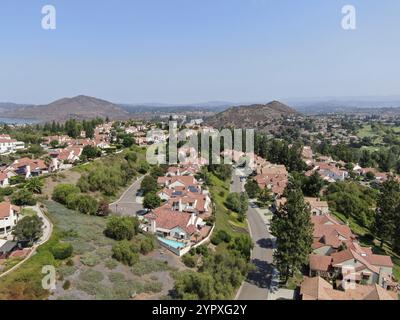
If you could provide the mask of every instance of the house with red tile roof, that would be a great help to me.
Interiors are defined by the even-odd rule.
[[[150,221],[150,226],[149,231],[164,238],[172,237],[171,238],[182,240],[190,240],[191,236],[197,231],[201,229],[205,224],[201,218],[197,216],[193,213],[189,213],[176,211],[171,211],[170,206],[168,205],[153,210],[144,217]]]
[[[313,242],[312,246],[313,252],[309,257],[309,276],[322,276],[328,278],[336,276],[343,278],[347,276],[350,272],[353,280],[357,283],[377,284],[385,288],[392,286],[394,281],[392,277],[393,267],[393,263],[390,256],[373,254],[371,248],[363,247],[357,242],[356,237],[348,226],[339,222],[330,215],[311,216],[314,227],[313,232]]]
[[[321,201],[320,199],[313,197],[305,197],[304,199],[310,206],[311,211],[313,215],[317,215],[317,216],[321,215],[325,215],[329,214],[329,207],[328,202],[324,201]]]
[[[318,172],[322,179],[329,182],[343,181],[347,178],[349,174],[348,171],[341,169],[337,167],[333,164],[332,163],[320,162],[316,162],[314,168],[306,173],[306,176],[311,176],[314,172]]]
[[[319,216],[312,216],[311,219],[314,227],[313,232],[313,243],[312,247],[315,254],[320,255],[329,255],[332,253],[337,251],[344,244],[354,241],[356,237],[348,226],[337,221],[336,219],[329,215],[321,215]]]
[[[170,189],[180,188],[184,188],[186,189],[190,187],[195,187],[200,186],[194,176],[173,176],[171,177],[159,177],[157,180],[158,185],[169,188]]]
[[[396,292],[386,290],[380,286],[375,284],[373,285],[364,285],[356,284],[349,286],[344,285],[337,289],[333,289],[333,285],[320,277],[311,277],[313,278],[306,277],[301,285],[300,294],[302,300],[398,300]]]
[[[23,158],[15,160],[7,169],[8,170],[13,172],[17,175],[23,176],[28,179],[29,178],[33,176],[38,176],[44,173],[48,173],[49,167],[42,159],[32,159],[25,157],[27,158]]]
[[[5,187],[9,186],[9,178],[6,172],[4,171],[0,171],[0,187]]]

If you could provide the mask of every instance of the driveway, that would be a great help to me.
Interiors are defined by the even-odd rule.
[[[143,210],[142,199],[138,194],[143,176],[131,184],[129,188],[125,190],[125,191],[117,201],[109,205],[111,211],[117,215],[126,216],[135,216],[137,212]]]

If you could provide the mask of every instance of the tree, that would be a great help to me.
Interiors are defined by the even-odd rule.
[[[265,188],[261,190],[258,196],[257,201],[259,205],[259,206],[264,207],[268,206],[273,200],[273,196],[271,190],[266,186]]]
[[[258,184],[255,180],[251,179],[247,181],[245,185],[245,189],[247,193],[250,198],[256,198],[258,195],[260,191],[260,188]]]
[[[383,246],[384,241],[392,241],[394,236],[396,225],[398,218],[398,213],[400,202],[400,184],[391,177],[383,183],[380,195],[377,201],[377,207],[375,215],[374,231],[381,241],[380,245]]]
[[[57,147],[59,144],[58,140],[52,140],[50,143],[50,145],[53,149]]]
[[[253,249],[254,245],[251,238],[248,234],[244,234],[235,238],[233,242],[229,247],[229,249],[238,251],[245,259],[250,260],[251,250]]]
[[[246,193],[241,193],[239,198],[240,202],[240,207],[238,212],[239,216],[239,221],[244,221],[248,208],[249,202],[248,195],[247,197]]]
[[[311,176],[307,178],[304,184],[302,189],[305,195],[307,196],[314,197],[318,197],[321,190],[324,185],[324,181],[323,180],[320,176],[318,172],[314,172]]]
[[[89,145],[87,145],[83,148],[82,155],[87,157],[87,159],[93,159],[97,157],[101,156],[101,151],[99,148]]]
[[[309,255],[312,251],[313,233],[313,226],[311,220],[311,213],[307,204],[305,203],[303,195],[299,187],[290,180],[286,191],[287,197],[287,202],[278,210],[271,223],[271,233],[276,237],[277,249],[274,254],[274,263],[276,264],[280,274],[285,283],[295,272],[300,271],[303,265],[307,264]]]
[[[133,217],[119,217],[113,216],[108,219],[107,222],[106,228],[104,232],[107,237],[112,238],[116,240],[131,240],[134,235],[138,233],[139,229],[139,222],[137,218]]]
[[[144,197],[143,204],[144,208],[149,209],[154,209],[160,206],[161,204],[161,200],[159,196],[154,192],[148,192]]]
[[[53,200],[62,204],[66,204],[66,202],[67,196],[73,193],[79,193],[80,189],[74,185],[70,184],[60,184],[55,187],[53,192],[52,197]]]
[[[122,143],[124,147],[128,148],[132,146],[134,144],[134,140],[132,136],[128,135],[126,135],[123,139]]]
[[[38,194],[42,193],[43,184],[43,180],[37,177],[35,177],[30,179],[25,183],[25,187],[27,190],[36,194]]]
[[[34,197],[32,192],[26,189],[22,189],[18,191],[11,196],[11,202],[16,205],[19,206],[32,206],[36,205],[37,201]]]
[[[228,196],[225,204],[227,208],[233,211],[238,212],[240,211],[241,207],[240,199],[240,195],[237,193],[230,193]]]
[[[20,241],[28,241],[30,246],[31,245],[42,236],[43,232],[42,230],[43,222],[38,216],[27,216],[18,221],[12,232],[13,235]]]
[[[130,151],[132,152],[127,152],[124,158],[129,162],[136,162],[137,160],[137,156],[136,152]]]
[[[155,192],[158,188],[157,180],[154,177],[150,176],[145,176],[142,181],[141,184],[141,190],[142,190],[144,195],[151,192]]]
[[[139,260],[139,256],[138,251],[135,245],[127,240],[123,240],[118,242],[112,247],[112,249],[113,257],[117,260],[126,265],[131,266],[138,262]]]

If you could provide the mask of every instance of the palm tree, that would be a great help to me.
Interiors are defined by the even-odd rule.
[[[43,182],[40,178],[36,177],[32,178],[26,182],[25,187],[28,190],[36,194],[40,194],[42,191],[43,186]]]

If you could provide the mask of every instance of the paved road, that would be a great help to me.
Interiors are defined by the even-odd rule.
[[[121,196],[117,201],[109,205],[111,211],[118,215],[127,216],[135,216],[138,211],[143,210],[143,207],[139,197],[136,196],[140,188],[141,180],[142,182],[143,177],[141,177],[132,184]]]
[[[272,238],[267,229],[266,222],[256,210],[250,206],[248,207],[247,217],[249,225],[250,233],[254,243],[254,247],[252,252],[251,259],[252,263],[256,266],[255,270],[249,273],[248,277],[243,284],[239,291],[236,300],[267,300],[273,272],[272,262],[273,258]],[[243,189],[243,184],[240,180],[240,177],[234,174],[233,177],[233,182],[231,185],[231,192],[241,192]]]

